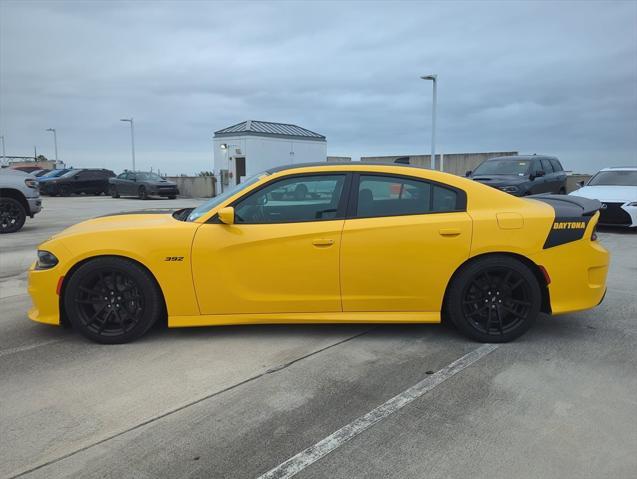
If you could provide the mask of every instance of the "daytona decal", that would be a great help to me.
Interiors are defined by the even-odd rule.
[[[580,217],[561,217],[555,219],[552,226],[543,248],[546,249],[581,239],[591,218],[578,216]]]

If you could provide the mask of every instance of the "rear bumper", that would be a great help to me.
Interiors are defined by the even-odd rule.
[[[590,309],[600,304],[606,292],[606,279],[608,271],[610,257],[609,253],[599,242],[588,239],[589,235],[585,234],[583,239],[544,250],[535,257],[536,264],[542,265],[547,271],[551,281],[548,287],[552,314],[561,314]]]

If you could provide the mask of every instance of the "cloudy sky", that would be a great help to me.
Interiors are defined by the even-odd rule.
[[[60,158],[73,166],[106,166],[118,171],[130,165],[129,129],[119,118],[135,117],[138,167],[188,173],[211,168],[213,131],[247,119],[294,123],[328,136],[328,154],[355,156],[426,153],[430,150],[431,83],[418,79],[421,74],[436,73],[439,77],[438,152],[514,151],[557,154],[568,169],[588,172],[607,165],[637,164],[637,2],[358,2],[172,2],[166,1],[102,2],[1,1],[0,6],[0,134],[5,135],[7,155],[31,155],[36,144],[39,152],[53,158],[53,141],[46,128],[57,128]]]

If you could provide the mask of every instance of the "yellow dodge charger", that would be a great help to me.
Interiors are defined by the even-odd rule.
[[[522,199],[465,178],[410,166],[320,163],[274,168],[251,178],[194,209],[131,212],[96,218],[74,225],[44,242],[29,273],[29,291],[35,304],[28,314],[32,320],[50,324],[69,324],[90,339],[104,343],[123,343],[140,337],[161,317],[172,327],[267,323],[407,322],[438,323],[445,314],[465,334],[479,341],[502,342],[516,338],[530,327],[540,312],[559,314],[593,308],[603,299],[610,255],[595,238],[599,201],[551,194]]]

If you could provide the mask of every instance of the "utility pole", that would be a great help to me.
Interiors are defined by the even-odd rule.
[[[427,75],[419,77],[424,80],[432,80],[433,84],[432,99],[432,117],[431,140],[431,169],[435,169],[435,138],[436,118],[437,96],[437,77],[436,73],[431,75]]]

